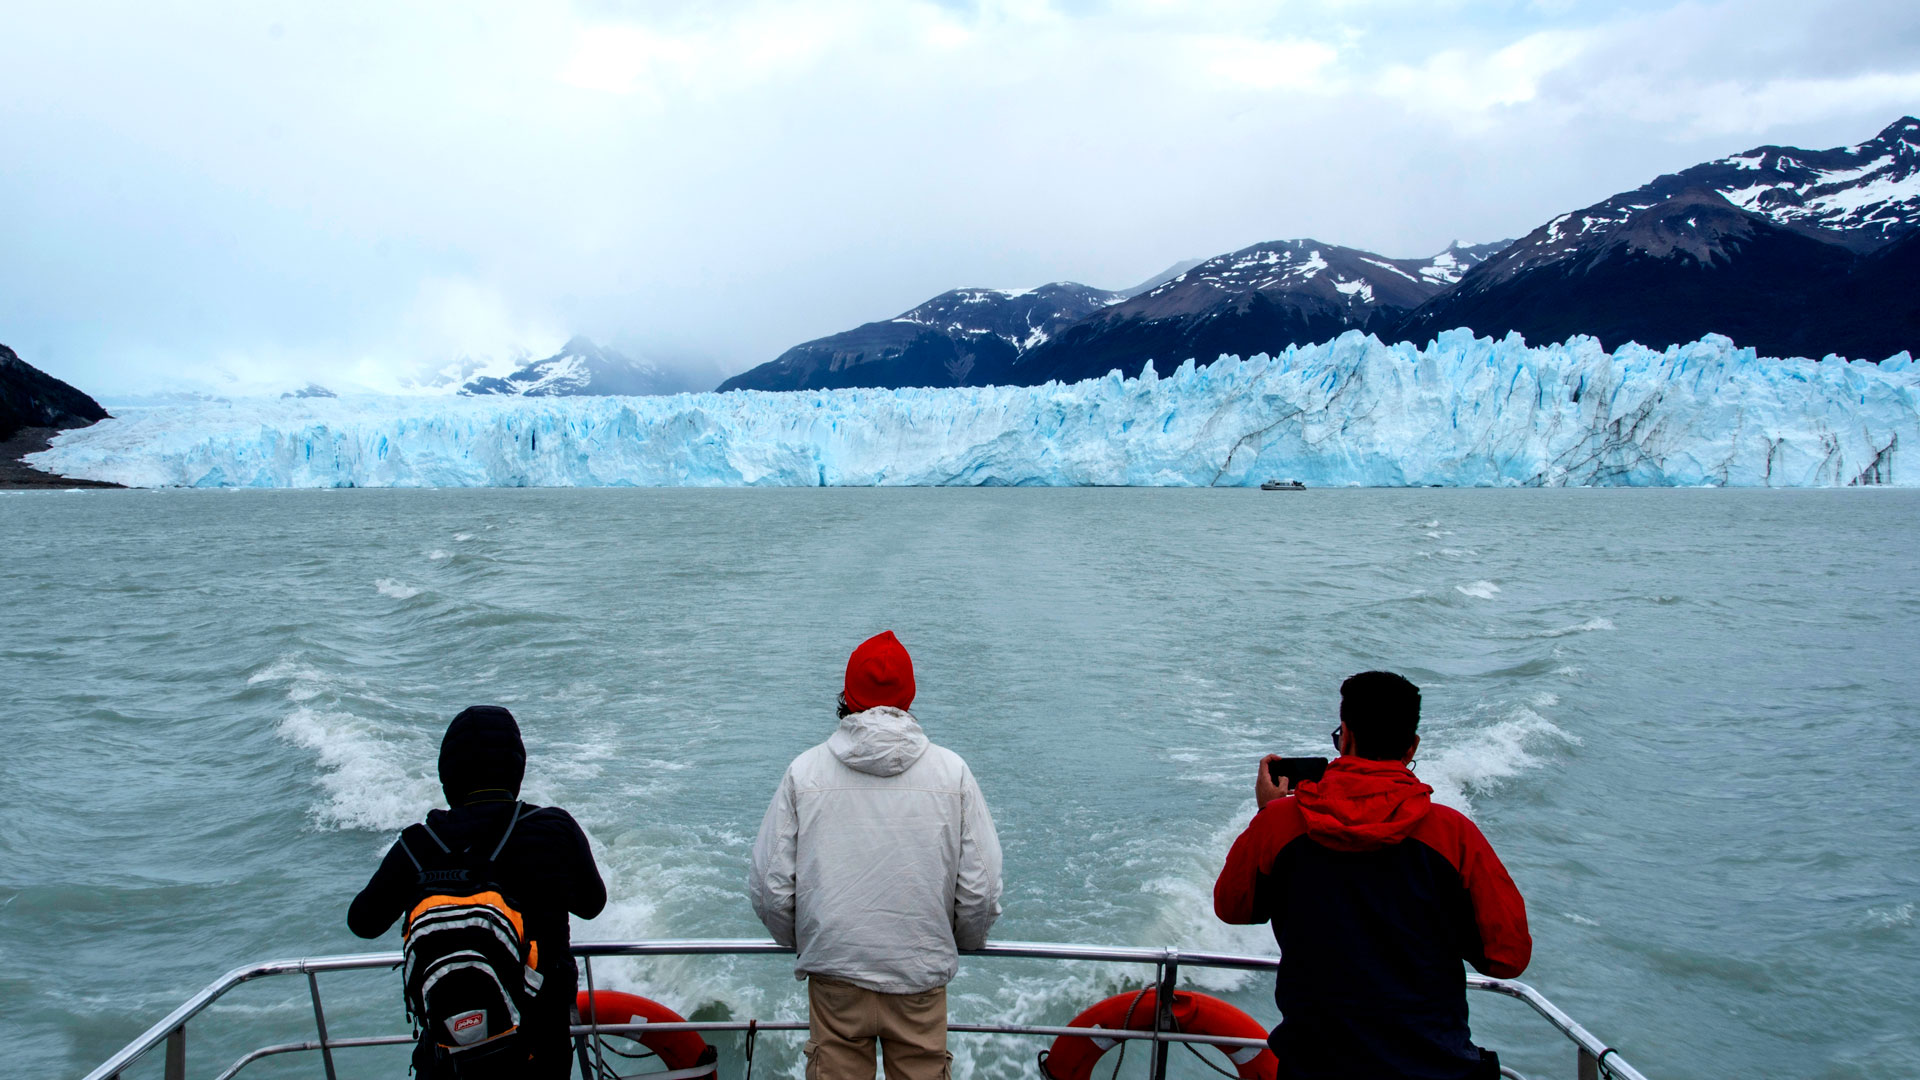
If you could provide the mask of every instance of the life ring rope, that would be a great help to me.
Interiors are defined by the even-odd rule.
[[[668,1067],[666,1071],[646,1074],[647,1080],[683,1080],[717,1073],[717,1050],[694,1031],[643,1031],[620,1033],[638,1042]],[[668,1007],[636,994],[602,990],[579,991],[576,1003],[583,1024],[682,1023],[685,1018]],[[649,1056],[627,1054],[605,1047],[624,1057]]]
[[[1069,1026],[1090,1029],[1087,1035],[1061,1035],[1037,1060],[1044,1080],[1091,1080],[1094,1067],[1106,1051],[1118,1044],[1122,1048],[1114,1063],[1113,1074],[1116,1078],[1128,1040],[1110,1039],[1091,1033],[1097,1030],[1135,1030],[1134,1017],[1142,1006],[1153,1016],[1159,1007],[1155,988],[1149,987],[1133,992],[1114,995],[1085,1010],[1071,1021]],[[1213,1035],[1264,1040],[1268,1034],[1263,1026],[1242,1010],[1218,998],[1196,992],[1175,991],[1170,1000],[1170,1031],[1188,1034]],[[1236,1068],[1230,1074],[1206,1058],[1192,1043],[1181,1043],[1206,1066],[1238,1080],[1276,1080],[1278,1061],[1266,1046],[1217,1047]]]

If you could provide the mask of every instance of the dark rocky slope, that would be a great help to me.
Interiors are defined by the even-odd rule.
[[[1005,383],[1019,355],[1087,316],[1126,299],[1126,294],[1063,281],[1028,290],[962,289],[948,291],[898,316],[797,345],[773,360],[723,382],[720,391],[747,389],[784,390],[860,387],[930,387]]]
[[[21,360],[11,348],[0,344],[0,439],[9,438],[23,428],[39,427],[61,429],[83,427],[108,417],[107,412],[89,396],[68,384],[42,372]]]
[[[62,430],[87,426],[109,416],[105,410],[87,394],[23,362],[11,348],[0,344],[0,487],[114,487],[118,485],[67,479],[34,468],[21,461],[24,456],[47,449],[52,437]]]

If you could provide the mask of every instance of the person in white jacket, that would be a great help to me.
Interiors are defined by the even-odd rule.
[[[752,854],[749,893],[755,911],[777,942],[796,948],[795,976],[808,982],[811,1033],[805,1049],[807,1080],[873,1080],[877,1038],[888,1080],[940,1080],[948,1076],[946,985],[957,972],[957,950],[981,948],[1001,908],[1001,851],[990,813],[970,769],[958,755],[932,743],[909,712],[915,690],[910,656],[890,631],[863,642],[848,661],[838,728],[827,741],[804,752],[789,765],[764,817]]]

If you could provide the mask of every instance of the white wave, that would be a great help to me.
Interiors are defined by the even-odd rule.
[[[1277,946],[1268,925],[1235,925],[1222,922],[1213,914],[1213,884],[1226,852],[1254,816],[1257,807],[1249,797],[1207,841],[1191,848],[1185,865],[1177,871],[1145,882],[1143,892],[1161,898],[1152,925],[1144,932],[1144,941],[1176,947],[1186,951],[1277,955]],[[1246,989],[1262,978],[1255,972],[1183,967],[1183,983],[1216,993]]]
[[[454,534],[452,538],[455,542],[465,542],[473,539],[473,534],[464,532]]]
[[[1870,908],[1867,913],[1867,922],[1872,927],[1889,929],[1899,927],[1907,927],[1915,925],[1915,904],[1910,902],[1886,908]]]
[[[582,821],[608,886],[609,904],[588,927],[576,924],[575,938],[625,940],[689,936],[682,921],[691,907],[702,925],[711,911],[745,911],[744,882],[751,837],[735,833],[720,835],[689,827],[631,830],[622,828],[603,837],[604,827]],[[595,986],[640,993],[687,1015],[712,1002],[723,1003],[735,1018],[806,1020],[804,985],[786,978],[767,979],[768,972],[790,972],[791,957],[686,956],[604,960],[594,963]],[[798,1062],[798,1044],[760,1044],[774,1063],[791,1053]],[[744,925],[736,936],[756,936]],[[689,852],[703,852],[705,857],[689,857]]]
[[[248,678],[248,686],[269,682],[283,682],[287,684],[286,694],[289,700],[297,703],[308,701],[320,695],[324,690],[323,676],[316,669],[294,657],[286,656],[278,659],[268,666]]]
[[[427,558],[431,561],[442,561],[451,558],[451,553],[443,549],[433,549],[428,553]]]
[[[327,799],[312,812],[320,824],[341,829],[397,830],[419,819],[440,800],[440,788],[434,777],[409,771],[404,762],[433,761],[421,746],[398,744],[372,722],[347,712],[299,706],[280,723],[278,732],[294,744],[315,752],[322,772],[319,781]]]
[[[1492,581],[1481,580],[1465,585],[1456,585],[1454,589],[1464,595],[1481,599],[1490,599],[1501,591],[1500,587]]]
[[[1597,617],[1575,625],[1540,632],[1536,636],[1544,638],[1557,638],[1582,633],[1615,630],[1615,624],[1609,618]]]
[[[1562,912],[1562,915],[1570,921],[1578,925],[1590,927],[1597,927],[1601,925],[1599,921],[1590,917],[1574,912]]]
[[[394,579],[388,578],[382,578],[375,582],[376,591],[381,595],[400,600],[407,600],[420,594],[420,589],[406,585]]]
[[[313,819],[324,827],[391,831],[417,820],[441,798],[437,780],[428,773],[409,771],[435,761],[430,746],[407,731],[386,727],[343,708],[336,701],[342,690],[351,689],[341,678],[327,675],[295,654],[281,657],[247,679],[248,686],[283,683],[287,700],[293,707],[276,728],[280,737],[315,753],[320,771],[318,782],[326,798],[311,809]],[[320,698],[335,698],[332,704],[316,702]],[[378,695],[362,695],[377,703]]]
[[[1469,793],[1491,791],[1503,781],[1541,764],[1531,749],[1550,741],[1575,742],[1579,741],[1531,708],[1518,705],[1508,717],[1486,727],[1472,728],[1457,737],[1452,731],[1428,738],[1436,742],[1446,738],[1449,745],[1429,750],[1433,743],[1425,739],[1418,757],[1417,772],[1421,780],[1434,788],[1434,800],[1471,815],[1472,809]]]

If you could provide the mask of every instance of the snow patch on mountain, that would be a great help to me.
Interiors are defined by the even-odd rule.
[[[458,391],[465,396],[501,395],[530,397],[653,394],[682,389],[670,383],[667,375],[650,363],[633,360],[578,335],[566,343],[556,355],[528,363],[503,376],[479,376],[466,381]]]
[[[1905,116],[1865,143],[1819,151],[1771,145],[1698,165],[1648,186],[1660,189],[1663,180],[1712,186],[1737,205],[1782,223],[1867,233],[1890,238],[1920,224],[1920,120]]]
[[[1090,312],[1126,300],[1124,294],[1096,289],[1070,282],[1054,282],[1041,287],[1020,289],[995,289],[973,288],[952,290],[894,318],[892,322],[926,326],[952,336],[995,337],[1020,350],[1049,338],[1051,329]]]

